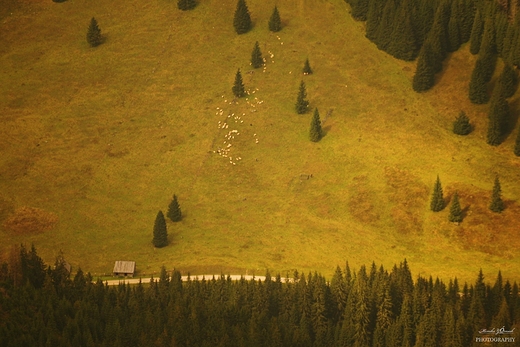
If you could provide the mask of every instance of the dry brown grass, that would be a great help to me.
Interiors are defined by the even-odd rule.
[[[3,227],[12,232],[20,234],[40,233],[51,230],[58,224],[58,216],[51,212],[46,211],[42,209],[24,206],[15,210],[13,214],[6,219],[3,224]]]

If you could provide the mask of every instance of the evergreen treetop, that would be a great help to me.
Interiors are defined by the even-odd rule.
[[[305,82],[301,81],[298,94],[297,101],[295,106],[298,114],[303,114],[307,112],[309,106],[309,102],[306,99],[307,94],[306,91]]]
[[[251,29],[252,25],[250,14],[245,0],[238,0],[236,9],[235,11],[233,24],[236,32],[238,35],[246,33]]]
[[[166,223],[163,212],[159,211],[156,217],[154,225],[153,234],[153,245],[158,248],[164,247],[168,244],[167,235],[167,230]]]
[[[185,11],[190,10],[195,8],[197,4],[196,1],[197,0],[178,0],[177,4],[178,8],[179,9]]]
[[[312,68],[311,69],[310,64],[308,58],[307,58],[304,64],[303,70],[302,71],[304,75],[308,75],[313,73]]]
[[[462,217],[462,212],[459,200],[458,194],[459,193],[455,192],[452,199],[452,203],[450,208],[449,221],[452,222],[458,223],[462,222],[463,218]]]
[[[101,31],[95,18],[93,16],[92,18],[89,25],[86,37],[87,41],[91,47],[95,47],[101,44],[102,40]]]
[[[461,111],[456,119],[453,124],[453,133],[457,134],[458,135],[466,135],[470,133],[472,129],[472,127],[469,121],[469,119],[464,111]]]
[[[234,84],[232,88],[232,91],[235,97],[241,97],[245,96],[245,89],[242,78],[241,73],[239,68],[236,74]]]
[[[176,195],[174,194],[172,200],[169,205],[167,213],[167,217],[172,221],[175,222],[181,221],[182,217],[181,209]]]
[[[252,52],[251,59],[251,64],[254,69],[258,68],[264,65],[264,60],[259,46],[259,42],[257,41],[256,41]]]
[[[437,176],[430,204],[430,209],[435,212],[438,212],[444,209],[445,205],[443,196],[443,192],[439,176]]]
[[[514,153],[515,155],[520,157],[520,126],[517,133],[515,144],[514,151]]]
[[[501,187],[500,182],[498,176],[495,177],[495,178],[491,202],[489,206],[489,209],[494,212],[498,213],[502,212],[505,208],[504,202],[503,201],[501,197]]]
[[[320,117],[318,109],[316,108],[312,119],[311,124],[309,136],[311,141],[314,142],[318,142],[323,136],[323,130],[322,130]]]
[[[282,28],[281,21],[278,9],[277,10],[277,6],[275,6],[273,10],[273,12],[269,20],[268,27],[269,25],[269,30],[272,32],[277,32],[281,30]]]

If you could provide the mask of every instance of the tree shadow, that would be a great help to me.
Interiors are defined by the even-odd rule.
[[[328,126],[322,127],[322,137],[328,136],[327,135],[331,128],[331,125],[326,125]]]
[[[468,216],[468,212],[471,205],[469,205],[465,206],[465,207],[461,209],[461,215],[463,220]]]

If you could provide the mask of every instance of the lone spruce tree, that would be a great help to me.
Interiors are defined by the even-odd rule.
[[[466,135],[470,133],[472,129],[469,119],[464,111],[461,111],[459,115],[456,119],[453,124],[453,133],[457,134],[458,135]]]
[[[430,209],[435,212],[441,211],[445,207],[444,203],[443,192],[439,176],[437,176],[437,179],[435,183],[433,192],[430,205]]]
[[[301,81],[298,95],[295,107],[298,114],[303,114],[307,112],[309,106],[309,102],[306,99],[307,93],[306,95],[306,91],[305,82]]]
[[[178,1],[177,5],[179,9],[184,11],[189,10],[190,10],[196,7],[197,3],[196,4],[196,0],[178,0]]]
[[[102,40],[101,31],[95,18],[93,16],[92,18],[89,25],[86,37],[87,41],[91,47],[95,47],[101,44]]]
[[[275,6],[272,14],[269,20],[268,27],[269,25],[269,30],[272,32],[277,32],[281,30],[281,21],[279,13],[277,7]]]
[[[233,23],[235,30],[237,34],[242,34],[247,33],[251,29],[252,25],[250,14],[245,0],[238,0]]]
[[[312,68],[311,69],[310,64],[308,58],[307,58],[304,64],[303,70],[302,71],[304,75],[308,75],[313,73]]]
[[[153,234],[153,245],[158,248],[164,247],[168,244],[167,237],[167,230],[166,223],[163,212],[159,211],[156,217],[154,225]]]
[[[232,89],[233,94],[237,97],[243,97],[245,94],[245,90],[240,71],[240,69],[239,68],[236,74],[235,81],[233,86]]]
[[[168,207],[167,216],[171,221],[176,222],[181,221],[182,217],[182,215],[180,207],[178,201],[177,196],[174,194],[173,198],[171,202]]]
[[[452,203],[450,208],[449,221],[451,222],[458,223],[462,222],[463,218],[462,217],[462,212],[461,207],[459,201],[458,193],[456,191],[452,199]]]
[[[264,65],[264,61],[262,55],[259,45],[258,41],[256,41],[255,45],[252,52],[251,59],[251,64],[254,69],[258,68]]]
[[[519,128],[516,139],[515,143],[514,152],[515,155],[520,157],[520,128]]]
[[[498,176],[495,177],[495,178],[493,190],[492,195],[492,199],[489,208],[492,212],[498,213],[502,212],[505,208],[504,203],[501,198],[501,187]]]
[[[323,133],[321,125],[321,122],[318,109],[316,107],[311,123],[309,137],[312,142],[318,142],[323,137]]]

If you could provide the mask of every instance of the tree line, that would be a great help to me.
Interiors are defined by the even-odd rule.
[[[497,338],[514,338],[514,328],[520,320],[520,301],[518,284],[503,279],[500,271],[493,284],[485,282],[482,270],[477,274],[475,284],[460,284],[456,278],[445,281],[419,276],[414,282],[407,260],[389,269],[374,264],[351,271],[348,261],[343,269],[338,266],[330,282],[316,272],[308,274],[293,272],[293,281],[282,282],[280,275],[273,277],[267,272],[265,281],[245,280],[233,281],[225,275],[216,278],[182,281],[180,272],[174,270],[170,275],[163,266],[157,280],[132,286],[122,284],[110,287],[78,269],[72,279],[63,269],[62,262],[58,260],[53,268],[45,265],[33,247],[28,251],[22,245],[0,269],[0,345],[8,347],[23,346],[126,346],[309,346],[354,346],[358,347],[423,346],[455,347],[476,345],[484,330],[500,329],[505,333]]]

